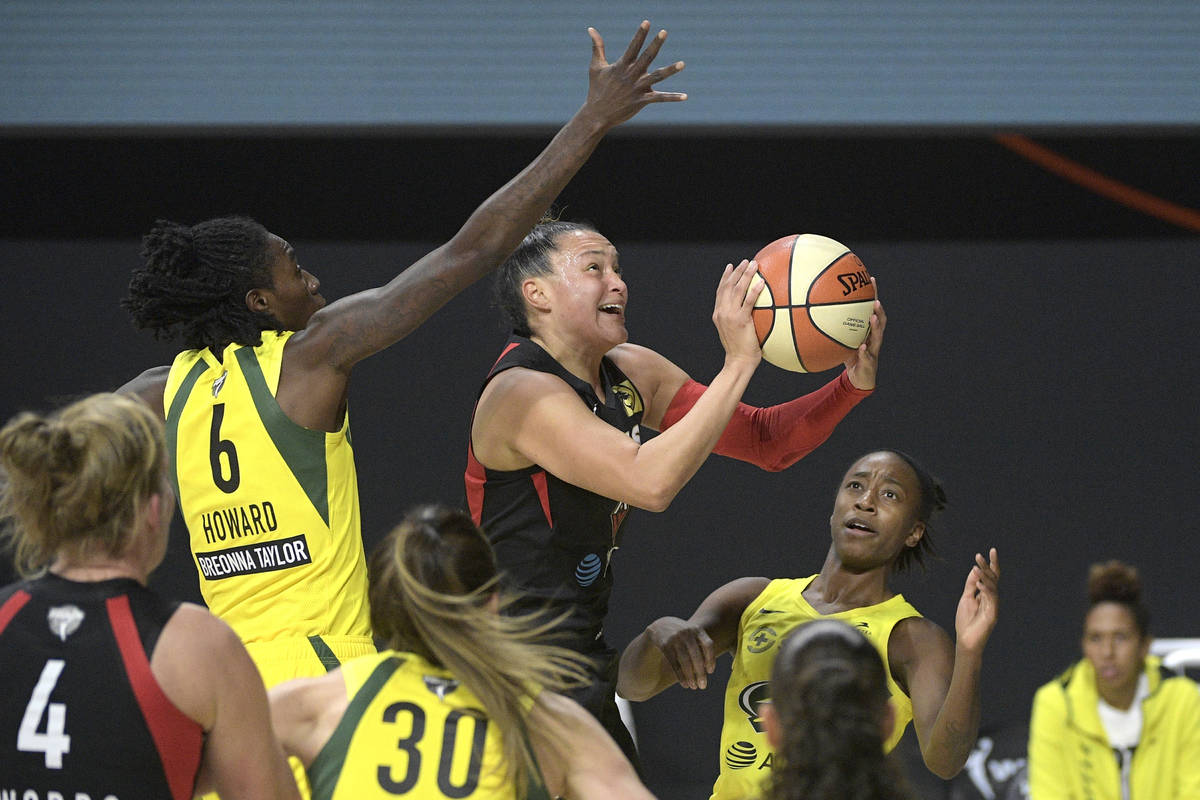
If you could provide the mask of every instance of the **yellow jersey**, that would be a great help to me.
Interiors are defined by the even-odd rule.
[[[477,697],[447,671],[412,653],[385,651],[348,661],[341,666],[349,702],[343,717],[308,769],[313,800],[367,800],[401,795],[417,798],[471,798],[475,800],[550,800],[543,785],[533,780],[519,793],[507,776],[499,732],[491,725]]]
[[[738,642],[725,695],[723,724],[720,749],[720,771],[710,800],[725,800],[764,796],[775,755],[767,741],[758,706],[770,697],[769,680],[778,644],[787,633],[802,623],[816,619],[840,619],[854,627],[866,636],[878,650],[886,666],[888,641],[892,630],[900,620],[922,615],[899,594],[875,605],[824,615],[817,612],[801,594],[817,575],[805,578],[773,580],[746,608],[739,621]],[[889,751],[897,744],[912,716],[911,702],[887,669],[887,682],[895,712],[895,726],[884,747]]]
[[[209,349],[183,351],[173,360],[164,393],[167,444],[178,502],[188,530],[202,596],[212,612],[227,622],[248,645],[276,643],[285,638],[308,639],[315,669],[337,667],[337,659],[320,636],[340,642],[348,638],[371,651],[366,567],[361,536],[357,482],[347,416],[340,430],[330,433],[303,428],[289,420],[275,400],[284,348],[292,333],[264,331],[260,347],[230,344],[219,358]]]

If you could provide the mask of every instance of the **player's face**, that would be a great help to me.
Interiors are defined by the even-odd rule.
[[[844,567],[862,571],[890,565],[903,550],[916,545],[924,532],[924,524],[917,519],[921,502],[919,481],[913,469],[902,459],[893,453],[878,452],[866,455],[854,463],[844,476],[836,496],[830,522],[833,545]]]
[[[313,313],[325,305],[325,300],[319,292],[320,280],[299,266],[293,249],[288,242],[270,233],[268,245],[268,263],[273,285],[259,290],[269,305],[268,311],[280,324],[284,330],[302,330],[307,324]]]
[[[1094,606],[1086,615],[1082,645],[1084,655],[1095,669],[1098,690],[1103,698],[1131,697],[1138,681],[1149,646],[1149,637],[1143,637],[1138,630],[1134,616],[1129,608],[1119,603],[1103,602]]]
[[[604,351],[626,341],[625,314],[628,297],[627,288],[622,276],[617,249],[603,236],[592,231],[573,231],[559,236],[556,249],[550,258],[553,270],[545,284],[552,316],[566,335],[586,346],[594,343],[603,346]]]

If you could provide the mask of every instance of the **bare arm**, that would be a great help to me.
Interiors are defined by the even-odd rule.
[[[552,796],[570,797],[574,800],[653,800],[653,795],[647,790],[622,752],[596,720],[575,701],[551,692],[543,692],[536,701],[528,717],[528,727],[531,744]]]
[[[290,680],[271,688],[268,693],[272,726],[285,752],[300,759],[307,768],[330,738],[348,705],[345,683],[340,668],[318,677]]]
[[[384,286],[358,293],[333,303],[315,313],[304,331],[295,334],[286,351],[279,393],[281,404],[300,425],[311,422],[290,410],[290,392],[305,396],[300,407],[321,406],[325,412],[317,420],[321,427],[332,430],[330,419],[339,416],[348,373],[355,363],[406,336],[455,295],[499,265],[521,241],[593,151],[607,131],[631,117],[648,104],[684,100],[687,95],[654,91],[654,85],[683,69],[682,61],[648,72],[667,35],[661,30],[642,51],[650,25],[643,21],[625,53],[613,64],[607,62],[601,36],[589,28],[593,48],[589,72],[589,92],[583,105],[530,165],[484,202],[448,243],[429,253]]]
[[[725,365],[689,413],[669,431],[642,445],[595,417],[566,383],[553,376],[519,368],[504,371],[490,382],[480,398],[472,429],[472,443],[476,457],[486,466],[497,469],[518,469],[535,463],[566,482],[643,509],[664,510],[707,457],[723,431],[761,358],[750,314],[763,283],[756,281],[753,262],[744,262],[736,268],[727,266],[719,284],[713,318],[726,350]],[[641,376],[656,369],[678,369],[660,356],[642,348],[653,359]]]
[[[677,682],[688,689],[703,689],[707,687],[707,676],[713,672],[717,656],[735,649],[741,615],[749,605],[765,588],[769,582],[768,578],[754,577],[735,580],[717,589],[706,598],[687,621],[674,617],[664,617],[654,621],[626,647],[621,656],[617,688],[618,694],[630,700],[641,701],[652,697]]]
[[[166,365],[149,369],[117,389],[117,392],[137,395],[158,414],[160,418],[165,419],[164,392],[170,366]]]
[[[295,780],[271,728],[266,693],[259,672],[231,628],[199,606],[183,604],[161,633],[150,665],[164,692],[179,709],[198,723],[207,733],[197,789],[211,788],[229,800],[244,798],[273,798],[295,800],[299,797]]]
[[[977,738],[981,713],[980,678],[983,650],[997,619],[999,571],[997,553],[993,547],[989,562],[976,554],[976,565],[968,575],[956,614],[957,641],[952,645],[946,633],[932,622],[919,618],[905,620],[898,624],[889,643],[889,663],[907,689],[913,705],[913,719],[923,758],[928,768],[943,779],[949,779],[961,770]]]

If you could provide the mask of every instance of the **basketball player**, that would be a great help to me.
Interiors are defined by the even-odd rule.
[[[496,561],[487,540],[464,512],[433,506],[413,510],[373,553],[370,561],[372,626],[390,650],[348,661],[325,676],[289,681],[271,690],[272,717],[284,747],[306,764],[315,798],[389,798],[403,793],[421,797],[630,799],[651,798],[616,745],[580,706],[555,691],[584,678],[580,656],[536,641],[550,626],[538,616],[501,616]]]
[[[902,774],[885,754],[884,743],[893,730],[894,717],[883,663],[871,642],[847,623],[834,619],[805,622],[782,638],[771,673],[772,699],[760,707],[766,738],[779,757],[779,766],[772,770],[768,800],[840,800],[851,797],[863,800],[907,800],[911,797]]]
[[[497,277],[498,302],[513,333],[482,388],[473,419],[465,480],[471,514],[492,540],[502,569],[522,596],[515,609],[528,612],[547,606],[566,615],[558,630],[567,646],[590,657],[593,685],[573,696],[599,719],[632,759],[636,758],[632,741],[619,717],[614,694],[618,654],[603,640],[603,626],[613,582],[608,560],[618,546],[629,506],[662,511],[713,451],[771,469],[784,469],[821,444],[849,410],[872,391],[886,317],[877,303],[868,340],[847,359],[845,372],[820,390],[779,406],[759,410],[738,402],[762,356],[750,312],[763,285],[752,261],[727,266],[718,286],[713,319],[726,354],[723,368],[706,388],[658,353],[626,342],[625,309],[628,298],[617,251],[605,237],[587,225],[554,220],[537,226],[503,265]],[[663,432],[643,443],[646,428]]]
[[[623,56],[609,65],[600,34],[589,28],[592,46],[588,95],[583,105],[532,164],[482,204],[452,239],[398,274],[390,283],[325,305],[318,279],[301,267],[290,244],[247,218],[221,218],[190,226],[160,221],[144,240],[145,265],[134,273],[126,303],[136,324],[160,334],[178,334],[186,347],[171,366],[150,370],[123,388],[145,398],[166,420],[171,466],[205,602],[245,640],[268,686],[287,678],[324,672],[346,658],[374,651],[369,627],[356,479],[346,410],[350,372],[356,363],[407,335],[458,292],[501,263],[583,163],[606,132],[651,103],[685,100],[685,94],[655,92],[654,85],[683,69],[682,61],[648,72],[667,35],[662,30],[643,48],[650,24],[642,22]]]
[[[298,790],[270,725],[266,693],[254,665],[230,627],[199,606],[166,601],[145,586],[148,576],[164,557],[174,500],[168,480],[162,423],[139,401],[121,394],[92,395],[47,417],[25,412],[0,429],[0,516],[14,523],[7,533],[22,574],[39,576],[0,589],[0,669],[5,689],[0,708],[0,792],[4,797],[192,798],[198,773],[225,798],[295,798]]]
[[[721,587],[708,596],[687,621],[669,616],[656,620],[628,645],[621,658],[618,692],[629,700],[646,700],[676,682],[689,689],[705,689],[718,655],[733,651],[733,665],[726,691],[720,772],[712,796],[719,799],[760,795],[773,768],[776,754],[765,739],[758,706],[770,697],[769,676],[781,636],[801,623],[818,618],[842,619],[869,637],[888,667],[887,681],[896,718],[885,746],[893,749],[911,718],[925,763],[932,772],[947,780],[961,769],[976,739],[980,715],[979,678],[984,647],[997,620],[999,567],[994,547],[988,560],[977,554],[957,607],[955,641],[888,586],[888,575],[916,561],[931,547],[932,516],[944,507],[946,497],[939,483],[906,454],[885,450],[867,454],[852,464],[838,489],[830,519],[832,544],[819,574],[797,579],[740,578]]]

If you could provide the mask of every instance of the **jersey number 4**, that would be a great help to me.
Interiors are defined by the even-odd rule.
[[[447,716],[443,732],[443,739],[437,774],[438,789],[448,798],[466,798],[479,787],[488,720],[453,709]],[[381,764],[376,771],[379,786],[391,794],[407,794],[415,787],[421,770],[422,755],[416,744],[425,736],[426,716],[421,706],[408,702],[396,702],[384,709],[383,722],[394,725],[402,711],[411,716],[411,734],[397,741],[397,748],[407,753],[407,768],[402,778],[396,781],[391,766]],[[451,783],[451,772],[459,724],[464,717],[473,720],[474,733],[464,782],[458,786]]]
[[[240,471],[236,448],[231,440],[220,438],[220,430],[223,420],[225,403],[214,404],[213,409],[210,438],[210,464],[215,485],[223,492],[230,494],[236,491],[240,483]],[[229,477],[225,478],[221,460],[222,453],[225,456],[229,470]]]
[[[70,736],[65,733],[66,705],[61,703],[50,703],[49,698],[59,679],[66,662],[60,659],[48,659],[28,701],[18,732],[17,747],[20,752],[43,752],[46,767],[50,769],[62,769],[62,755],[70,751]],[[44,713],[46,718],[46,732],[38,732]]]

